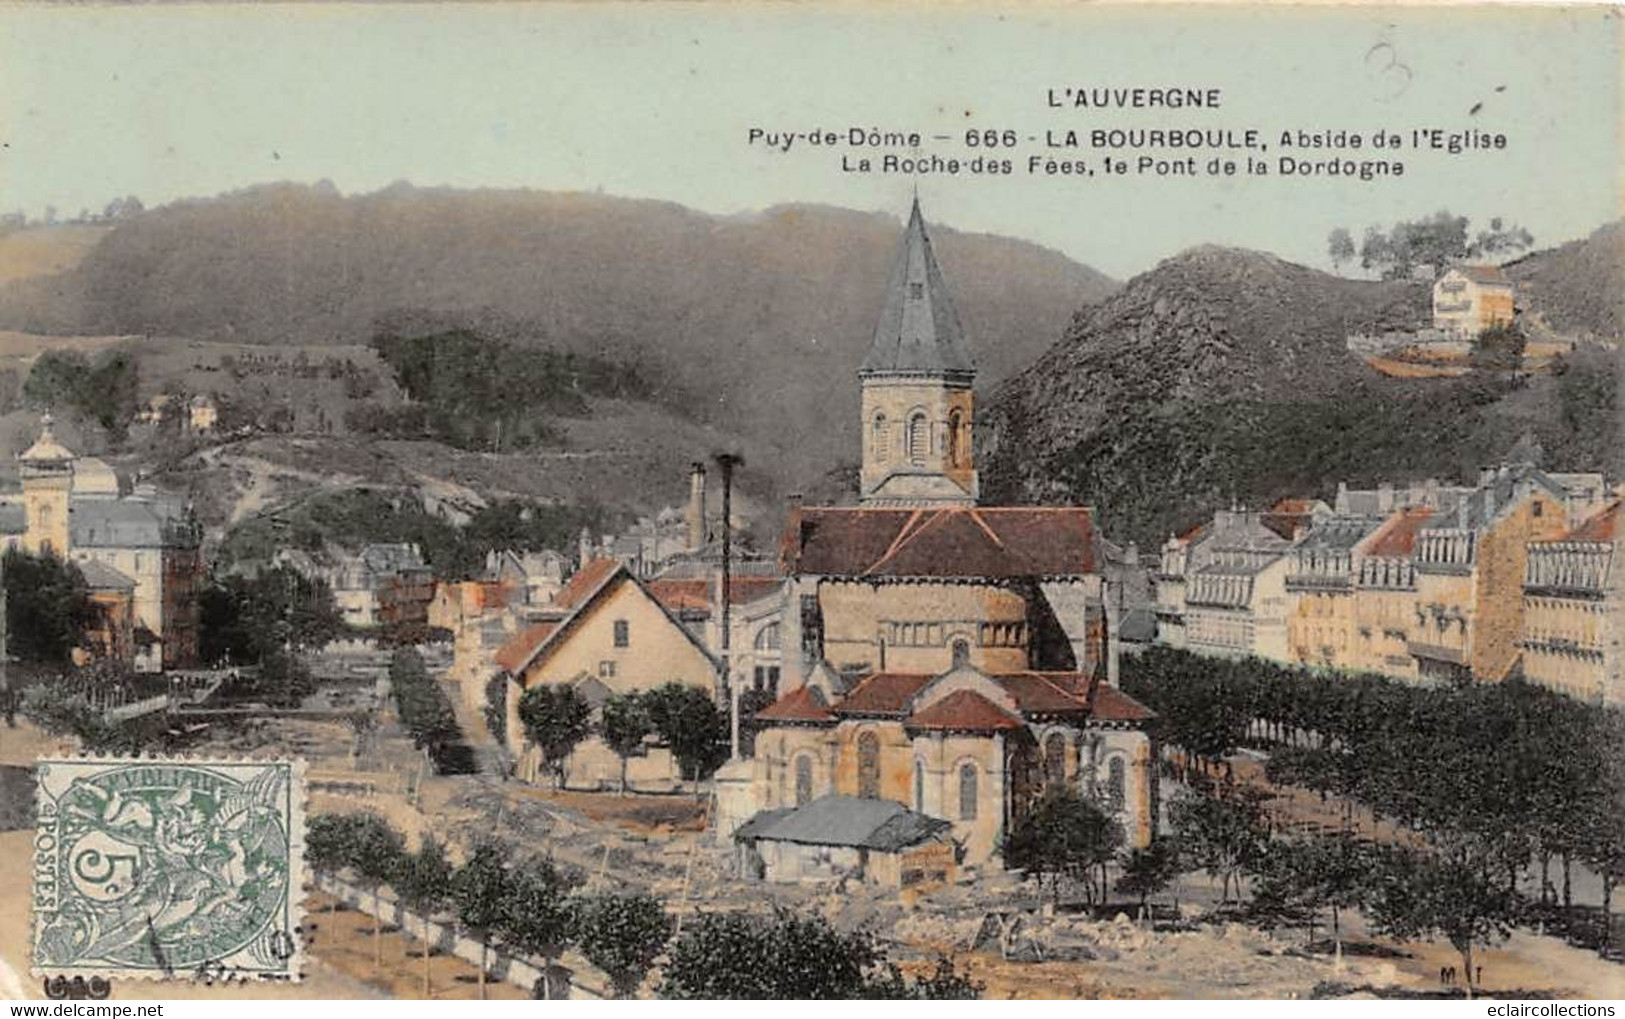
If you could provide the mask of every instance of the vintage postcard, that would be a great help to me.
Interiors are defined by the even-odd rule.
[[[1533,1001],[1625,997],[1625,635],[1621,16],[1613,5],[749,3],[3,4],[0,26],[0,998],[93,1001],[636,999],[1110,999],[1136,1011],[1155,999]]]

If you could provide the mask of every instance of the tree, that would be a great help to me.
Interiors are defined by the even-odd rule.
[[[631,997],[672,936],[673,922],[660,901],[646,894],[600,896],[582,900],[577,909],[577,938],[584,955],[609,976],[618,997]]]
[[[380,894],[382,885],[394,879],[399,872],[399,861],[404,852],[404,841],[401,834],[379,815],[370,813],[353,815],[351,834],[347,840],[351,853],[349,866],[372,885],[374,904],[373,930],[374,940],[375,968],[381,971],[381,907]]]
[[[1352,261],[1356,256],[1356,249],[1348,228],[1339,227],[1332,230],[1328,236],[1328,254],[1334,268],[1339,271],[1342,266]]]
[[[485,997],[488,943],[493,933],[499,930],[510,915],[506,900],[509,889],[508,853],[505,846],[487,839],[476,846],[466,862],[454,874],[451,885],[453,899],[460,923],[474,934],[481,944],[481,956],[478,976],[479,996],[482,1001]]]
[[[1474,363],[1487,368],[1509,371],[1515,371],[1521,366],[1528,341],[1522,330],[1516,324],[1506,323],[1492,326],[1482,331],[1476,338],[1471,356]]]
[[[212,580],[199,595],[199,630],[200,656],[209,663],[257,664],[276,651],[299,651],[323,647],[343,632],[344,626],[327,582],[310,578],[284,565],[261,570],[253,576],[234,575]]]
[[[558,869],[551,860],[541,859],[532,861],[511,870],[504,891],[503,909],[499,930],[504,942],[530,954],[540,956],[550,963],[563,951],[574,931],[574,909],[568,897],[569,887]],[[546,977],[544,972],[543,985],[545,991]]]
[[[1255,801],[1238,793],[1223,797],[1186,793],[1177,798],[1170,807],[1170,815],[1176,835],[1192,864],[1221,879],[1221,904],[1229,902],[1233,885],[1239,902],[1241,893],[1240,878],[1243,871],[1257,861],[1267,838],[1259,823],[1260,812]]]
[[[562,788],[564,781],[564,763],[577,745],[590,734],[590,707],[573,687],[541,684],[533,687],[521,695],[517,711],[528,740],[538,748],[545,769],[553,773],[557,787]]]
[[[685,779],[694,781],[698,791],[698,782],[708,777],[727,759],[729,735],[727,719],[704,690],[671,681],[645,694],[643,702],[655,730],[670,749]]]
[[[1041,887],[1044,876],[1050,877],[1052,894],[1058,899],[1060,877],[1087,878],[1097,866],[1103,870],[1123,842],[1123,830],[1097,806],[1069,791],[1049,791],[1017,820],[1005,837],[1001,848],[1006,866],[1037,876]],[[1091,902],[1096,891],[1092,882],[1087,887]],[[1099,891],[1103,900],[1105,892],[1103,883]]]
[[[96,618],[85,581],[77,566],[50,555],[33,556],[18,549],[7,549],[2,565],[5,594],[7,650],[14,659],[31,663],[67,665],[85,630]]]
[[[421,656],[414,648],[398,648],[392,656],[389,674],[392,693],[401,722],[411,736],[415,745],[438,766],[442,762],[445,749],[460,740],[462,735],[456,719],[455,711],[444,689],[429,674]]]
[[[600,728],[603,741],[620,759],[620,791],[623,796],[627,789],[627,768],[630,757],[641,752],[646,738],[653,733],[653,723],[639,695],[634,692],[626,694],[615,694],[606,699],[602,707]]]
[[[332,877],[349,864],[355,855],[353,815],[327,814],[312,815],[307,822],[305,838],[305,858],[315,872]]]
[[[780,908],[770,918],[733,913],[707,913],[690,923],[671,946],[658,995],[670,999],[737,999],[774,1000],[976,997],[982,986],[940,964],[936,972],[923,981],[907,982],[889,962],[884,951],[867,931],[840,932],[821,916],[799,914]]]
[[[453,869],[445,854],[443,846],[430,835],[424,835],[417,852],[400,856],[398,870],[391,883],[404,906],[420,915],[422,931],[422,992],[425,999],[431,998],[431,975],[430,964],[432,944],[429,930],[431,914],[444,907],[449,897]]]
[[[1115,885],[1120,893],[1136,896],[1143,914],[1148,910],[1148,898],[1168,887],[1181,873],[1180,853],[1176,842],[1171,838],[1155,837],[1147,847],[1131,849],[1125,862],[1123,872]]]
[[[1376,930],[1402,940],[1426,939],[1442,936],[1461,954],[1469,998],[1477,986],[1472,952],[1477,945],[1487,947],[1508,937],[1519,909],[1516,893],[1489,878],[1483,861],[1466,858],[1449,859],[1428,851],[1397,849],[1387,852],[1380,880],[1371,905],[1371,918]]]
[[[1469,238],[1469,218],[1441,210],[1433,215],[1396,223],[1387,232],[1375,224],[1366,228],[1359,251],[1362,268],[1377,272],[1385,279],[1405,279],[1415,267],[1426,266],[1441,272],[1449,264],[1467,259],[1499,258],[1531,247],[1535,239],[1520,226],[1505,224],[1500,217],[1491,219],[1488,227]],[[1340,227],[1328,237],[1329,252],[1335,265],[1341,263],[1337,252],[1346,251],[1352,257],[1352,239],[1345,249],[1339,241],[1349,233]]]

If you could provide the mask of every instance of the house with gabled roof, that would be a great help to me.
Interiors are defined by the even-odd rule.
[[[537,781],[541,776],[539,752],[528,744],[517,711],[524,692],[538,685],[571,686],[597,711],[610,695],[648,691],[675,681],[719,697],[718,664],[698,637],[682,624],[625,565],[608,558],[590,561],[567,580],[550,605],[497,650],[494,663],[507,679],[505,687],[506,743],[516,760],[516,773],[522,780]],[[620,784],[621,760],[593,736],[576,749],[566,767],[565,785],[572,788],[611,788]],[[654,746],[627,765],[628,783],[643,789],[672,786],[678,778],[666,751]]]
[[[1493,326],[1510,324],[1514,318],[1515,293],[1513,283],[1498,265],[1454,265],[1434,282],[1432,290],[1433,324],[1436,329],[1471,339]]]
[[[860,369],[863,435],[859,505],[812,507],[793,500],[781,541],[779,567],[784,579],[782,696],[755,715],[754,758],[750,760],[748,810],[718,784],[718,831],[725,835],[766,811],[794,811],[824,796],[890,801],[923,816],[946,821],[966,864],[995,866],[1002,836],[1045,789],[1062,789],[1088,796],[1119,821],[1132,845],[1149,841],[1157,811],[1149,711],[1115,688],[1117,647],[1102,539],[1089,507],[981,507],[970,435],[975,365],[916,201],[898,248],[870,350]]]

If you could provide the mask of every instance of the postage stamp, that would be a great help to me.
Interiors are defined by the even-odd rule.
[[[168,979],[299,979],[304,791],[302,761],[76,758],[37,762],[37,816],[33,847],[33,968],[36,975]]]

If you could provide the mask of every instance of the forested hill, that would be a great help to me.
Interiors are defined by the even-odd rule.
[[[781,440],[786,472],[820,473],[838,459],[856,459],[857,369],[870,338],[901,223],[897,216],[824,207],[779,207],[754,216],[716,217],[669,204],[588,194],[434,190],[398,185],[371,195],[343,196],[328,186],[270,185],[215,199],[183,202],[125,217],[71,270],[0,287],[0,329],[73,334],[148,334],[255,343],[367,342],[380,331],[472,329],[519,344],[633,365],[652,386],[646,398],[738,435]],[[932,237],[988,384],[1027,365],[1061,333],[1074,310],[1110,292],[1110,279],[1051,250],[998,236],[963,234],[937,224]]]
[[[1459,379],[1400,380],[1382,377],[1345,351],[1345,333],[1411,327],[1424,322],[1431,294],[1424,283],[1349,281],[1255,252],[1208,246],[1186,252],[1135,278],[1099,306],[1083,309],[1057,345],[997,390],[978,423],[985,491],[993,502],[1079,502],[1097,506],[1109,533],[1151,546],[1235,499],[1257,507],[1289,494],[1330,496],[1340,480],[1356,485],[1423,477],[1472,478],[1480,466],[1504,455],[1526,432],[1539,442],[1552,469],[1619,471],[1617,359],[1595,350],[1568,357],[1562,374],[1525,380],[1481,374]]]
[[[1527,255],[1508,264],[1506,270],[1518,287],[1522,303],[1541,314],[1549,326],[1561,332],[1616,339],[1625,338],[1625,220],[1605,224],[1586,238]]]

